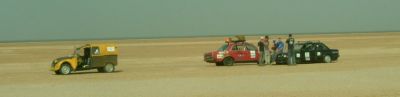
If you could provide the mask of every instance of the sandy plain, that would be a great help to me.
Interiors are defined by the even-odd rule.
[[[181,38],[146,39],[103,40],[83,41],[65,41],[0,43],[0,97],[383,97],[400,97],[400,33],[394,32],[385,33],[363,33],[303,35],[295,35],[296,40],[319,40],[325,43],[331,48],[336,48],[340,50],[340,57],[338,62],[326,64],[322,63],[312,64],[300,64],[296,66],[279,65],[261,66],[254,64],[237,64],[233,66],[225,66],[219,67],[203,61],[203,53],[217,49],[223,42],[223,37],[203,37]],[[120,51],[119,64],[115,73],[99,73],[95,70],[75,72],[71,75],[61,76],[49,71],[50,63],[55,58],[71,54],[74,46],[78,46],[87,43],[117,43]],[[258,36],[249,36],[247,41],[256,44]],[[271,39],[275,39],[279,37],[286,38],[282,35],[271,35]]]

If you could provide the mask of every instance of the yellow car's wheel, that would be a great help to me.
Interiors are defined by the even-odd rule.
[[[115,66],[112,64],[106,64],[104,67],[98,68],[98,71],[101,72],[106,72],[107,73],[116,71],[115,70]]]
[[[71,66],[67,63],[63,63],[61,66],[60,70],[56,71],[56,74],[67,75],[71,73],[72,71],[72,70]]]

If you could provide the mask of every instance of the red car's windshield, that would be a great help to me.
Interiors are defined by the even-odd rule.
[[[217,50],[220,51],[224,51],[228,48],[228,44],[226,44],[228,43],[224,44]]]

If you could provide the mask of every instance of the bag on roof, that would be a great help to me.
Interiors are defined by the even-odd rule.
[[[237,35],[235,36],[237,40],[234,41],[242,42],[246,41],[245,36],[243,35]]]

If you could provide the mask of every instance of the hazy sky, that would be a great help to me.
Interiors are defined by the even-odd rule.
[[[295,33],[334,32],[395,31],[400,31],[400,0],[0,0],[0,41],[28,40],[69,39],[106,38],[127,37],[131,37],[135,38],[142,37],[188,36],[199,35],[218,35],[274,33],[284,33],[291,32]]]

